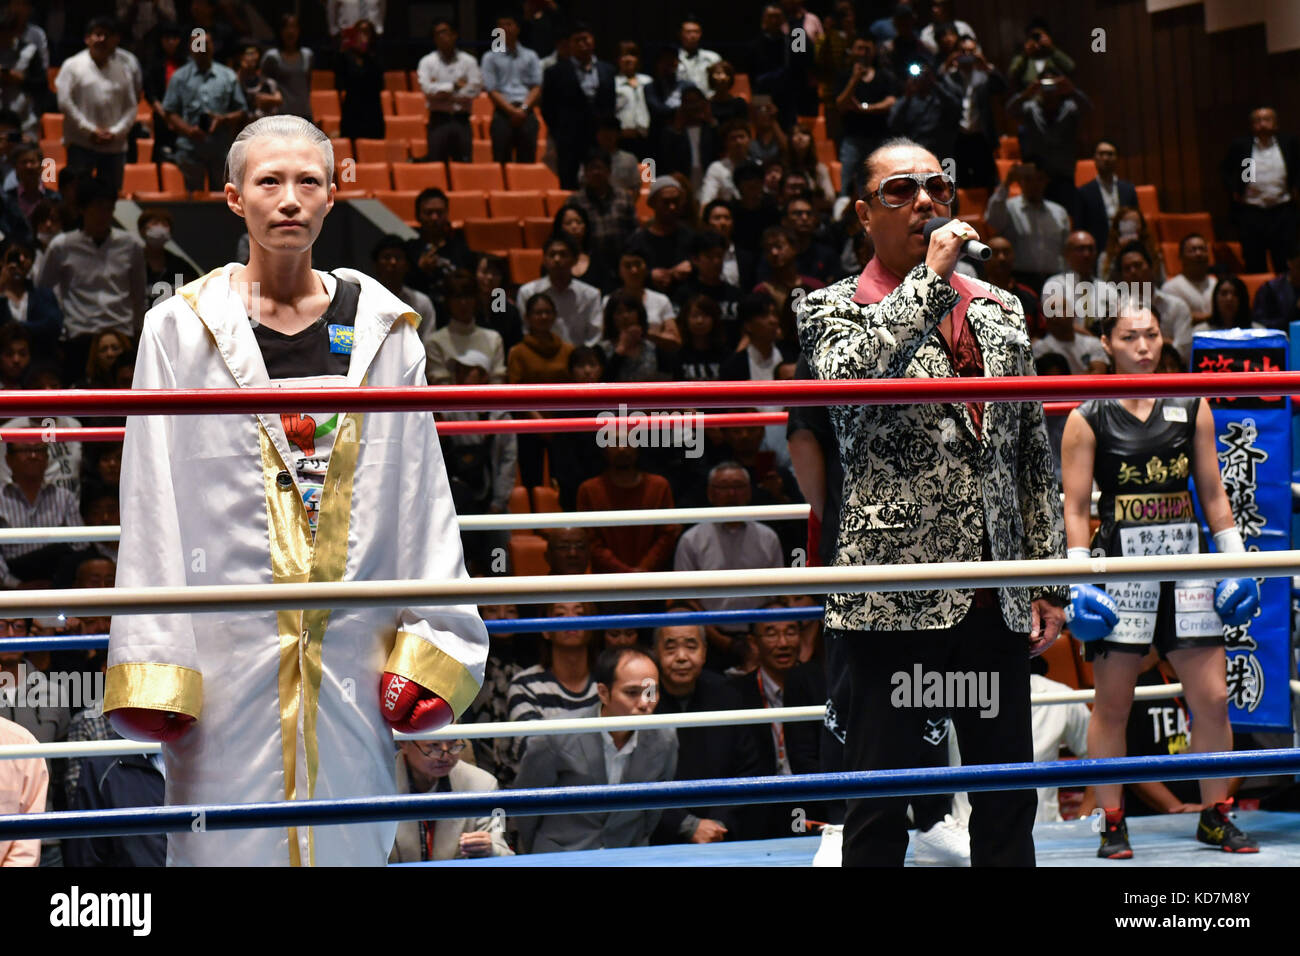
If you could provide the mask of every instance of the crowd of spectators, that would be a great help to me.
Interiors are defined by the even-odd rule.
[[[1147,294],[1164,331],[1167,369],[1186,369],[1194,331],[1219,328],[1287,329],[1300,315],[1300,248],[1296,241],[1297,145],[1270,108],[1251,113],[1250,134],[1230,144],[1222,168],[1241,235],[1239,272],[1276,274],[1253,293],[1207,234],[1183,235],[1172,269],[1113,138],[1080,147],[1080,124],[1092,105],[1072,77],[1077,65],[1038,18],[1026,26],[1020,50],[1000,68],[948,2],[901,4],[870,24],[848,0],[805,7],[797,0],[768,4],[730,61],[712,50],[698,20],[682,21],[675,43],[644,51],[636,41],[601,37],[548,0],[527,0],[523,12],[494,19],[494,39],[472,40],[441,19],[416,70],[428,107],[428,161],[468,161],[474,97],[490,97],[493,160],[549,163],[570,195],[555,217],[538,276],[513,285],[505,257],[470,245],[437,187],[418,194],[415,236],[385,236],[373,248],[368,270],[420,315],[429,384],[759,381],[795,378],[799,354],[794,315],[804,293],[858,273],[873,253],[852,204],[862,193],[862,159],[886,138],[905,135],[955,162],[960,214],[980,223],[993,258],[960,267],[1019,298],[1040,373],[1100,373],[1109,365],[1096,333],[1113,295]],[[269,30],[249,3],[118,0],[117,16],[86,19],[82,37],[47,38],[29,0],[10,0],[0,12],[0,378],[3,388],[130,388],[135,344],[146,309],[196,274],[171,239],[173,212],[147,207],[128,230],[114,219],[125,164],[135,149],[138,101],[151,105],[156,153],[180,165],[189,189],[216,188],[230,141],[246,121],[279,111],[311,117],[311,71],[335,70],[345,137],[383,137],[384,3],[331,4],[326,33],[310,37],[292,14]],[[788,680],[824,691],[818,622],[765,622],[631,630],[494,633],[486,680],[465,722],[780,706]],[[569,512],[802,503],[783,426],[704,428],[693,456],[679,448],[610,446],[589,432],[443,436],[444,459],[459,514],[502,514],[538,491]],[[808,772],[818,766],[777,723],[666,732],[522,738],[400,750],[399,781],[413,791]],[[486,819],[403,825],[394,859],[789,835],[788,808],[701,808],[503,822]],[[557,574],[782,567],[810,561],[801,522],[742,520],[547,532],[542,565]],[[121,445],[9,441],[0,464],[0,522],[14,528],[116,524]],[[113,544],[0,545],[0,580],[9,588],[112,585]],[[51,762],[48,806],[95,807],[161,798],[160,768],[144,757],[107,771],[90,761]],[[36,719],[0,694],[0,712],[43,741],[104,739],[112,733],[97,712],[47,708]],[[510,573],[519,554],[513,534],[464,534],[471,575]],[[159,863],[159,839],[133,838],[70,848],[69,861]],[[0,668],[97,670],[102,654],[0,654]],[[107,619],[4,621],[8,635],[107,632]],[[482,607],[485,620],[593,615],[593,605],[559,603],[538,608]],[[62,113],[67,165],[56,170],[39,145],[42,114]],[[755,608],[761,598],[687,601],[669,610]],[[1097,178],[1076,188],[1076,161],[1092,158]],[[1005,134],[1013,136],[1020,159],[1000,172]],[[121,419],[58,418],[56,427],[121,423]],[[446,421],[503,417],[505,413],[444,413]]]

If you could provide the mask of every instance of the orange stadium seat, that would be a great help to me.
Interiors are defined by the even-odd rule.
[[[137,159],[137,163],[152,163],[155,140],[151,138],[136,139]]]
[[[560,189],[550,189],[546,191],[546,200],[547,214],[551,216],[555,215],[561,207],[565,204],[572,193],[572,191]]]
[[[1248,293],[1248,297],[1252,308],[1253,308],[1255,298],[1258,291],[1261,287],[1274,278],[1273,274],[1269,273],[1247,273],[1239,275],[1239,277],[1245,285]]]
[[[335,86],[335,75],[333,71],[312,69],[310,79],[310,87],[312,91],[334,90]]]
[[[449,206],[449,217],[454,223],[470,219],[488,219],[486,195],[482,190],[446,190]]]
[[[361,190],[372,195],[375,191],[392,189],[392,184],[389,164],[385,162],[357,162],[351,166],[346,179],[340,174],[339,189],[347,191]]]
[[[828,170],[833,187],[838,195],[842,187],[842,165],[838,160],[827,162]]]
[[[513,533],[509,541],[509,548],[512,572],[517,575],[549,575],[549,568],[545,560],[547,541],[538,534],[526,533]]]
[[[482,116],[490,119],[494,113],[495,107],[487,93],[479,93],[472,102],[471,111],[471,116]]]
[[[731,92],[733,96],[741,97],[747,100],[751,100],[751,84],[748,74],[742,73],[736,73],[734,77],[733,86]]]
[[[1179,255],[1179,242],[1160,242],[1160,249],[1166,277],[1170,278],[1181,273],[1181,263]]]
[[[490,117],[471,115],[470,120],[472,139],[490,139]]]
[[[126,163],[123,172],[123,178],[120,197],[129,198],[141,193],[153,193],[158,191],[159,187],[157,167],[151,163],[137,163]]]
[[[836,160],[838,155],[834,141],[824,139],[814,140],[814,147],[819,161],[828,164]]]
[[[386,89],[380,92],[381,110],[386,119],[394,114],[393,95],[390,90]]]
[[[1019,140],[1016,136],[1002,135],[999,137],[997,158],[1009,160],[1019,160],[1021,156]]]
[[[40,141],[40,146],[44,157],[54,159],[56,167],[62,168],[66,163],[66,146],[58,139],[44,139]]]
[[[452,188],[458,190],[481,190],[485,192],[493,190],[504,190],[505,186],[500,165],[493,163],[466,163],[448,162],[448,170]]]
[[[987,205],[990,191],[986,188],[978,188],[962,189],[958,188],[957,192],[958,200],[958,207],[963,215],[959,217],[964,219],[966,215],[983,217]]]
[[[1195,233],[1202,235],[1211,246],[1214,241],[1213,223],[1210,214],[1206,212],[1195,213],[1161,213],[1155,222],[1161,241],[1178,243],[1187,235]]]
[[[158,163],[158,175],[161,187],[159,192],[138,192],[135,197],[138,202],[171,202],[185,200],[188,195],[185,187],[183,174],[178,166],[171,162]]]
[[[399,91],[405,92],[409,89],[408,85],[407,74],[405,70],[387,70],[383,73],[384,78],[385,90],[394,92]]]
[[[511,191],[532,190],[547,190],[560,188],[558,176],[548,167],[541,163],[504,163],[505,187]]]
[[[523,221],[524,247],[531,249],[540,249],[551,233],[553,224],[553,217],[526,217]]]
[[[330,140],[334,150],[335,162],[336,167],[346,159],[355,159],[352,142],[350,139],[338,137]]]
[[[489,138],[484,137],[472,139],[472,152],[471,157],[473,164],[490,164],[495,165],[493,158],[492,148],[492,144]]]
[[[1244,271],[1244,256],[1242,250],[1241,243],[1233,241],[1216,241],[1212,246],[1212,262],[1233,274],[1239,274]]]
[[[408,225],[413,226],[417,225],[415,202],[418,195],[418,190],[376,190],[373,197],[381,202]]]
[[[812,135],[815,142],[827,141],[826,121],[824,116],[817,116],[812,125]]]
[[[1076,161],[1074,180],[1075,186],[1079,187],[1096,179],[1097,175],[1095,160],[1091,159],[1081,159]]]
[[[386,117],[386,139],[390,142],[414,139],[426,140],[427,118],[422,115],[395,115]]]
[[[426,98],[422,92],[397,91],[392,94],[394,103],[394,111],[397,116],[419,116],[427,120],[428,110]]]
[[[418,138],[406,140],[410,156],[412,160],[421,161],[428,155],[428,147],[427,138],[423,135]]]
[[[1140,211],[1148,218],[1158,216],[1160,212],[1159,207],[1157,189],[1155,185],[1145,184],[1135,186]]]
[[[526,249],[512,248],[507,253],[511,281],[516,284],[521,284],[531,281],[540,277],[542,272],[543,254],[541,249]]]
[[[341,115],[341,100],[339,92],[332,88],[332,82],[330,88],[314,89],[310,92],[310,103],[313,115],[317,117],[324,115]]]
[[[48,112],[41,115],[41,139],[62,139],[63,131],[64,117],[62,113],[54,112]]]
[[[408,159],[405,141],[401,140],[357,138],[354,142],[357,162],[366,164],[404,162]]]
[[[313,111],[313,119],[315,124],[328,136],[335,139],[341,135],[341,115],[337,114],[324,114]]]
[[[420,190],[432,187],[447,191],[449,187],[445,163],[392,163],[392,174],[395,187],[399,190]]]
[[[530,217],[542,217],[546,215],[545,198],[541,191],[507,191],[493,190],[488,193],[489,210],[491,218],[498,219],[502,218],[520,220]]]
[[[560,501],[559,493],[555,488],[548,486],[536,486],[531,489],[531,494],[534,513],[557,513],[563,511]]]
[[[471,250],[481,252],[507,252],[522,245],[522,234],[518,220],[469,218],[464,221],[463,230],[466,243]]]
[[[643,223],[648,222],[653,218],[653,211],[648,203],[648,190],[643,189],[637,193],[635,207],[638,221]]]

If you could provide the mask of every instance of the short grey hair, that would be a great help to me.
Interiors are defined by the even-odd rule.
[[[749,469],[737,460],[728,460],[715,465],[709,472],[707,476],[707,482],[712,483],[716,476],[726,471],[739,471],[749,477]]]
[[[326,172],[326,185],[334,179],[334,153],[332,144],[325,132],[304,118],[286,114],[263,117],[245,126],[236,137],[229,151],[226,162],[226,181],[241,189],[245,171],[248,147],[252,140],[261,138],[304,139],[316,145],[320,151]]]

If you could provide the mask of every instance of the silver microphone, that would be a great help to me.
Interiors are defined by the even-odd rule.
[[[961,255],[965,258],[978,261],[986,261],[991,258],[992,251],[989,246],[977,240],[968,239],[962,244]],[[951,217],[935,217],[927,221],[923,229],[923,235],[928,243],[934,232],[952,221]]]

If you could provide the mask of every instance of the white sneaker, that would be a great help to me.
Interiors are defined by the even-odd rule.
[[[843,825],[826,825],[821,831],[819,847],[812,861],[812,867],[841,867],[842,860]]]
[[[915,830],[913,838],[914,860],[915,865],[960,866],[970,866],[970,843],[969,830],[955,820],[951,814],[946,814],[944,819],[926,831]]]

